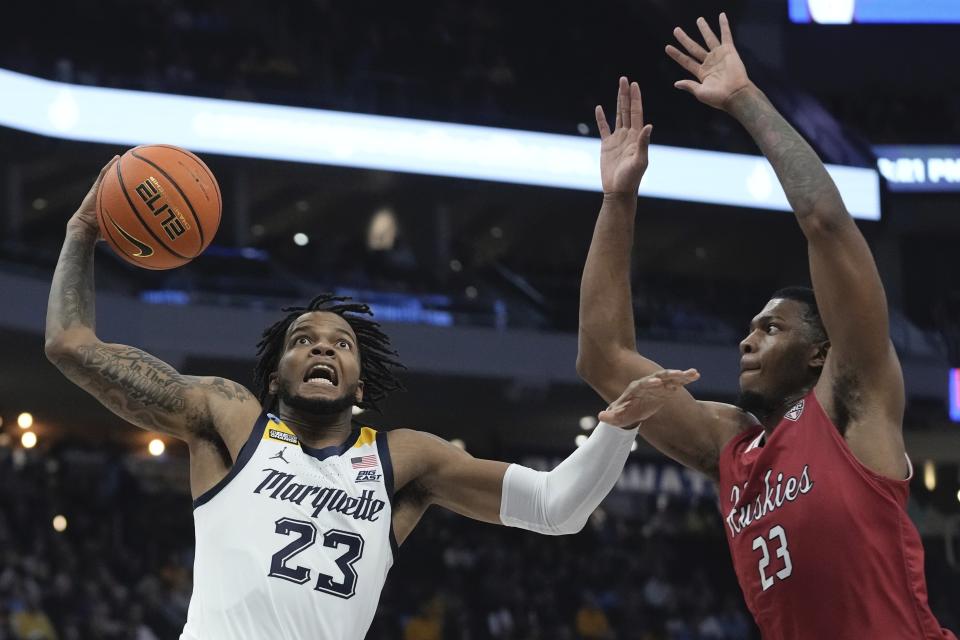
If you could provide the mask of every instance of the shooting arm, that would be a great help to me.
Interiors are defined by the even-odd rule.
[[[208,437],[216,416],[230,413],[240,405],[252,406],[257,401],[240,385],[218,378],[198,378],[181,375],[171,366],[143,351],[132,347],[101,342],[95,332],[93,259],[97,228],[74,219],[68,225],[66,238],[56,268],[49,297],[46,324],[45,351],[48,358],[65,376],[92,395],[117,415],[142,428],[167,434],[188,441],[197,435]]]

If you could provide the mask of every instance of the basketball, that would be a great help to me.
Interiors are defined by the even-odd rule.
[[[171,269],[185,264],[203,252],[216,234],[221,218],[221,193],[215,177],[203,161],[188,151],[171,145],[144,145],[127,150],[104,177],[97,198],[96,209],[101,235],[118,255],[131,264],[153,270]]]

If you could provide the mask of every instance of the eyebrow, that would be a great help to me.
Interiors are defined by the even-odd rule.
[[[751,321],[748,327],[749,330],[753,330],[757,326],[762,325],[768,322],[773,321],[777,321],[782,322],[783,318],[775,314],[765,314]]]
[[[290,340],[300,333],[308,333],[306,332],[315,333],[316,331],[316,327],[310,324],[304,323],[291,330],[286,340]],[[344,329],[339,327],[333,328],[333,333],[347,338],[352,342],[356,342],[356,338],[350,333]]]

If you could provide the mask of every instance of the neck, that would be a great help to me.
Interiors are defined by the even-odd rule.
[[[779,402],[764,416],[757,416],[763,426],[766,436],[769,437],[783,418],[784,414],[809,392],[813,386],[812,384],[787,395]]]
[[[341,444],[348,436],[352,428],[352,409],[348,408],[338,413],[326,414],[319,414],[307,412],[290,406],[280,401],[278,409],[279,417],[297,436],[302,443],[313,448],[320,448]]]

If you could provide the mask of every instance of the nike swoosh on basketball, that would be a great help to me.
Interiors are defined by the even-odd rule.
[[[123,237],[137,248],[138,252],[132,255],[135,257],[150,257],[154,252],[150,246],[136,238],[125,230],[118,224],[113,219],[109,214],[104,211],[104,214],[111,223]]]

